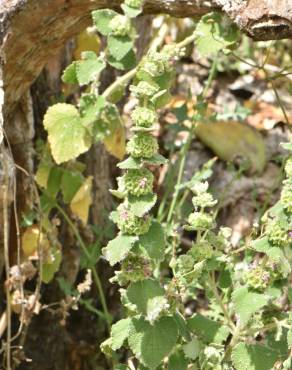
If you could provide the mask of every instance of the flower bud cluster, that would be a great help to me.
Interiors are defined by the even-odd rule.
[[[126,36],[130,34],[131,32],[131,23],[128,17],[123,15],[116,15],[110,22],[109,26],[111,30],[111,33],[116,36]]]
[[[125,204],[121,204],[118,208],[118,217],[117,224],[122,233],[132,235],[142,235],[148,232],[149,229],[151,224],[151,217],[147,215],[140,217],[136,216],[132,211],[125,206]]]
[[[127,153],[131,155],[132,157],[137,158],[150,158],[154,156],[157,152],[158,150],[158,146],[157,139],[155,138],[151,135],[147,133],[139,132],[137,132],[130,140],[127,145]]]
[[[133,195],[138,196],[144,195],[152,192],[153,186],[154,177],[152,173],[152,172],[145,168],[141,168],[143,169],[132,169],[128,170],[126,174],[124,176],[124,180],[125,188],[128,193]]]
[[[149,108],[137,106],[132,113],[131,117],[136,126],[142,127],[145,128],[150,128],[154,124],[156,123],[158,118],[156,113],[155,110]]]
[[[115,277],[111,279],[111,283],[117,281],[122,287],[130,282],[134,282],[141,281],[151,275],[152,271],[149,260],[143,257],[133,254],[129,254],[126,258],[121,264],[121,270],[115,272]]]

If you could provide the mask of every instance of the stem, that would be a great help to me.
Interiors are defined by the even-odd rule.
[[[277,101],[284,116],[286,122],[288,126],[288,128],[290,124],[289,119],[284,106],[280,97],[278,93],[277,89],[276,89],[273,81],[271,81],[271,85],[275,95]]]
[[[181,150],[181,160],[179,168],[178,176],[174,194],[169,210],[167,217],[167,223],[170,223],[175,207],[177,203],[178,196],[180,191],[179,186],[180,186],[182,181],[185,163],[186,159],[186,155],[188,151],[192,141],[193,137],[193,130],[190,130],[187,140]]]
[[[105,99],[107,99],[117,90],[122,86],[127,84],[135,75],[137,71],[137,68],[134,68],[119,78],[112,84],[106,89],[102,95]]]
[[[96,270],[95,266],[91,262],[91,257],[84,242],[83,241],[78,230],[65,211],[56,203],[55,206],[62,215],[74,233],[79,243],[81,248],[87,259],[90,262],[92,274],[100,296],[101,303],[105,316],[107,324],[108,331],[110,332],[110,328],[111,324],[110,315],[108,310],[106,301],[101,282],[100,278]]]
[[[224,303],[223,302],[220,295],[219,295],[216,284],[214,272],[211,272],[209,275],[209,280],[208,278],[209,285],[214,295],[217,302],[221,309],[223,314],[227,321],[228,325],[235,334],[236,330],[236,327],[233,322]]]

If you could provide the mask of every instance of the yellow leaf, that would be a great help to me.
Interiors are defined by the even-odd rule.
[[[41,163],[40,164],[38,167],[35,177],[35,179],[37,183],[40,187],[47,188],[47,184],[49,176],[52,166],[47,164]]]
[[[84,224],[86,224],[88,219],[89,209],[89,208],[92,203],[91,191],[92,187],[92,175],[85,180],[85,181],[75,195],[70,204],[70,208],[72,212],[82,220]]]
[[[97,53],[98,54],[100,50],[100,40],[98,36],[89,28],[87,28],[79,34],[76,38],[76,47],[74,51],[74,59],[77,60],[81,59],[81,53],[85,51],[92,51]]]
[[[26,257],[32,256],[37,250],[38,248],[38,244],[40,244],[40,248],[43,250],[47,250],[50,246],[49,241],[44,233],[41,233],[39,228],[36,224],[32,226],[27,228],[23,234],[22,237],[22,248],[23,252]]]
[[[111,135],[107,136],[104,140],[104,144],[107,150],[107,151],[120,160],[122,160],[125,155],[126,151],[126,149],[125,130],[123,126],[118,126]]]

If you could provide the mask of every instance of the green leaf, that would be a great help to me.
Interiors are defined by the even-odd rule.
[[[148,159],[144,159],[146,160],[144,162],[151,165],[160,165],[165,164],[169,161],[166,158],[159,154],[155,154],[154,156]]]
[[[82,58],[83,60],[76,62],[76,74],[78,81],[80,85],[84,85],[96,80],[97,77],[106,66],[106,64],[103,57],[102,56],[98,57],[97,57],[95,53],[91,51],[87,51],[82,53]]]
[[[128,36],[118,36],[110,35],[108,38],[108,50],[112,57],[118,61],[122,60],[130,51],[133,47],[133,43],[132,39]]]
[[[98,118],[99,115],[101,111],[105,106],[106,102],[103,96],[97,96],[94,94],[83,94],[81,97],[79,104],[79,108],[82,120],[82,124],[91,129],[90,125],[94,123]]]
[[[59,167],[53,167],[50,172],[49,175],[47,185],[47,189],[46,194],[52,198],[53,199],[56,197],[61,187],[61,181],[63,174],[63,169]]]
[[[49,262],[44,262],[42,266],[42,271],[41,280],[45,283],[49,283],[53,278],[55,274],[59,269],[61,263],[62,257],[61,251],[58,249],[54,249],[50,251],[51,255],[51,261]]]
[[[168,366],[168,370],[187,370],[188,366],[188,361],[185,357],[183,352],[181,351],[179,351],[174,353],[169,357]]]
[[[142,13],[142,8],[137,8],[131,7],[125,4],[122,4],[121,7],[123,10],[125,15],[126,15],[130,18],[134,18],[138,16],[138,15]]]
[[[186,357],[192,360],[194,360],[198,357],[201,350],[202,346],[198,339],[195,337],[193,337],[191,341],[186,344],[182,346],[185,356]]]
[[[73,62],[64,70],[61,78],[64,83],[73,84],[78,84],[78,81],[76,72],[76,68],[77,62]]]
[[[271,244],[269,242],[267,237],[263,237],[259,239],[257,239],[251,242],[251,247],[256,250],[256,251],[261,253],[265,253],[271,248]]]
[[[135,305],[138,312],[144,315],[148,321],[153,322],[158,318],[162,310],[166,308],[167,302],[165,296],[164,298],[165,293],[164,289],[161,287],[157,281],[150,279],[146,279],[146,280],[133,283],[130,285],[126,292],[126,296],[130,303]]]
[[[151,369],[155,369],[171,351],[177,342],[178,336],[178,330],[175,321],[170,317],[162,317],[152,325],[142,318],[138,319],[133,319],[128,340],[129,345],[134,354],[145,366]]]
[[[152,193],[150,193],[145,195],[139,196],[128,195],[128,200],[131,210],[136,216],[141,217],[147,213],[152,209],[155,204],[157,200],[157,195]]]
[[[232,354],[231,356],[233,364],[236,370],[272,370],[274,365],[278,358],[277,352],[273,351],[273,349],[256,344],[254,345],[249,345],[244,343],[240,343],[232,350]]]
[[[263,294],[251,292],[250,293],[246,287],[241,287],[234,291],[232,295],[232,300],[234,304],[234,308],[237,315],[239,315],[241,326],[246,325],[249,320],[252,316],[255,313],[265,306],[268,303],[269,297]]]
[[[84,177],[79,172],[75,172],[68,170],[63,170],[63,174],[61,182],[61,189],[63,197],[64,202],[68,204],[71,202],[74,196],[77,192],[81,186],[84,181]]]
[[[75,158],[89,149],[91,143],[91,139],[81,121],[81,118],[77,110],[74,106],[69,104],[60,103],[50,107],[47,111],[44,118],[44,126],[48,133],[48,140],[50,144],[52,155],[57,164],[59,164]]]
[[[134,244],[138,239],[138,237],[134,236],[118,235],[117,237],[109,242],[106,248],[103,248],[103,253],[105,257],[109,262],[111,266],[112,266],[121,261],[125,258],[133,246]]]
[[[139,237],[139,242],[141,246],[145,251],[151,260],[152,259],[153,259],[157,261],[161,261],[164,259],[165,243],[165,236],[164,231],[160,223],[153,221],[148,232],[145,234]]]
[[[110,29],[109,25],[111,21],[118,13],[112,10],[108,9],[102,9],[94,11],[90,14],[92,14],[93,21],[97,29],[102,35],[107,36],[111,31],[111,27]]]
[[[117,164],[117,168],[118,167],[121,169],[140,169],[142,165],[142,164],[140,159],[136,159],[132,157],[128,157],[127,159]]]
[[[224,16],[217,12],[213,12],[206,15],[202,17],[197,26],[195,31],[196,37],[196,45],[198,50],[202,56],[206,56],[212,54],[214,54],[234,44],[239,40],[240,34],[238,29],[235,24],[234,24]]]
[[[206,343],[215,343],[220,344],[226,340],[228,336],[230,331],[228,327],[219,323],[219,322],[211,320],[212,319],[207,318],[200,314],[194,314],[191,318],[187,320],[187,324],[189,329],[202,339]]]
[[[108,56],[107,60],[110,65],[117,69],[122,70],[128,70],[133,68],[136,66],[137,60],[136,62],[136,57],[134,51],[131,49],[122,59],[118,60],[111,55]]]
[[[283,250],[277,247],[272,247],[266,253],[271,260],[278,265],[278,269],[280,270],[284,277],[287,277],[291,272],[291,265],[288,259],[286,258],[284,253]]]
[[[124,342],[128,337],[129,334],[132,321],[131,318],[127,318],[119,321],[113,325],[112,324],[111,331],[111,348],[114,350],[121,348]]]

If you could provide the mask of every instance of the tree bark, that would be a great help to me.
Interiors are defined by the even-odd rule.
[[[0,47],[2,58],[5,62],[4,67],[5,117],[11,116],[17,103],[39,74],[46,63],[64,44],[66,40],[75,35],[90,22],[90,11],[95,9],[108,7],[118,9],[121,0],[4,0],[0,6]],[[291,0],[160,0],[145,0],[144,13],[152,14],[162,12],[181,17],[190,17],[204,14],[215,9],[221,9],[225,12],[245,31],[252,37],[258,40],[292,37],[292,7]]]

